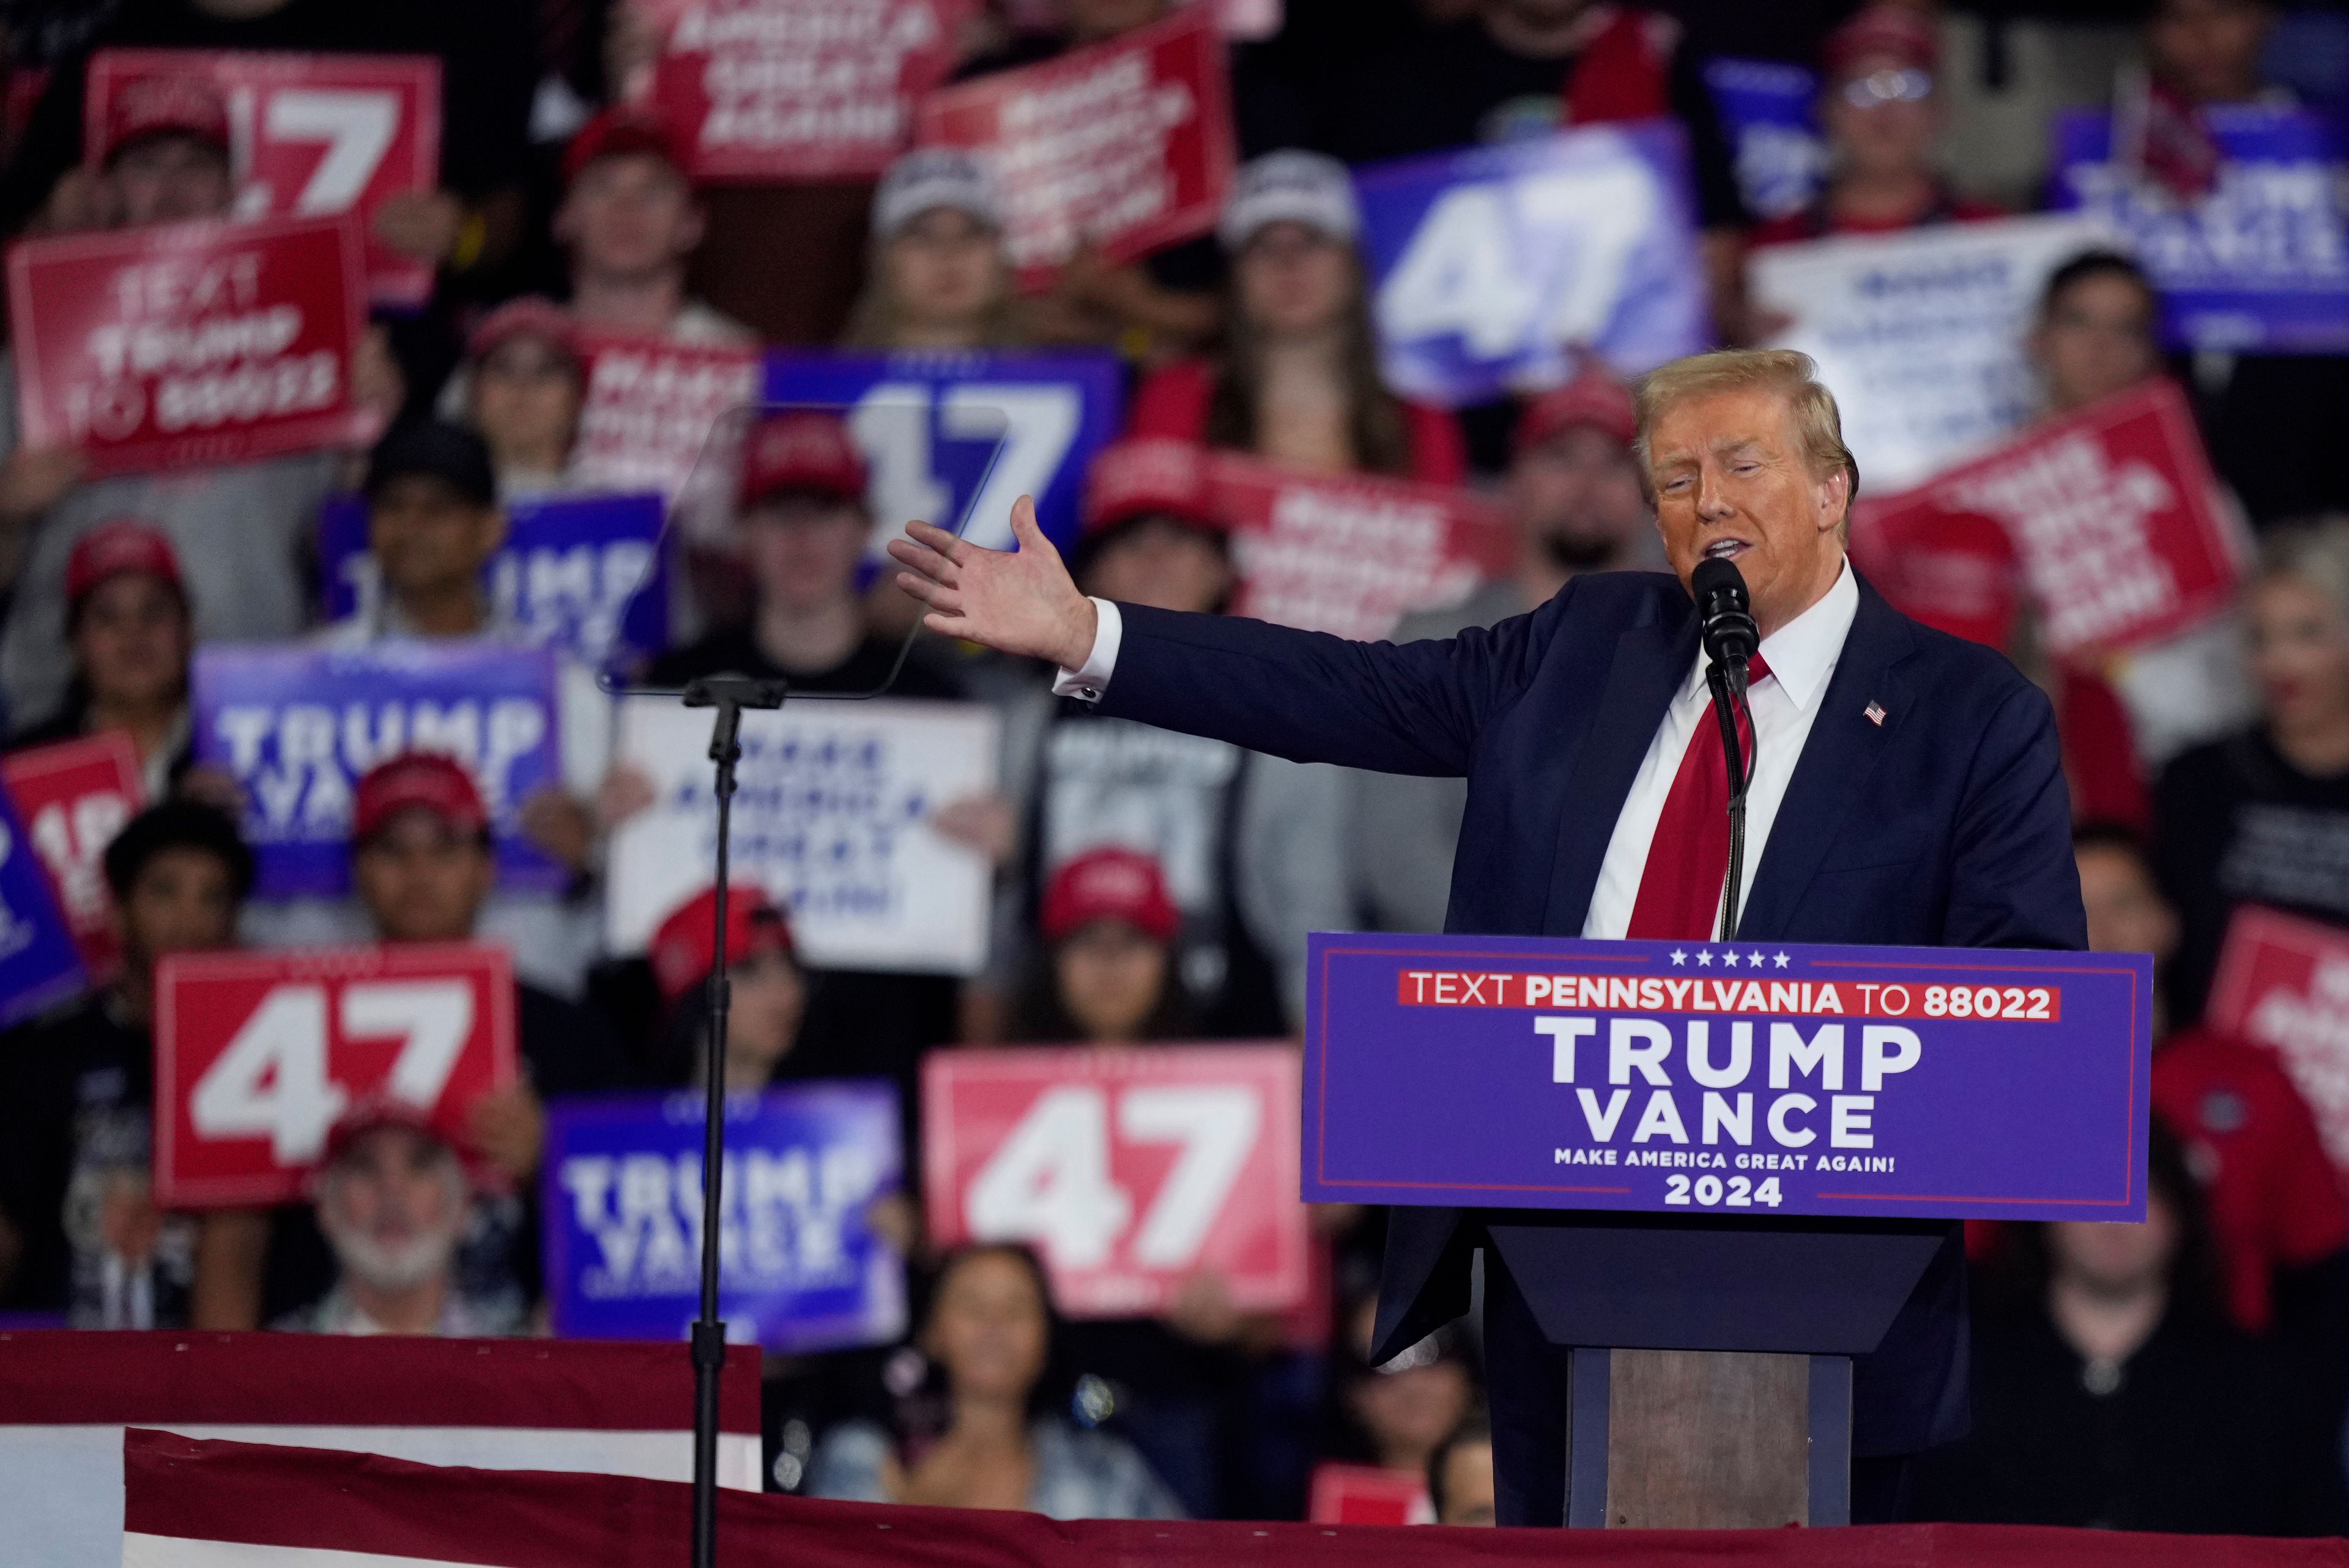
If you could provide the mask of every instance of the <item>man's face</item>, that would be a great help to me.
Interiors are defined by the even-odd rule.
[[[1444,1507],[1438,1523],[1455,1526],[1488,1527],[1496,1524],[1495,1490],[1493,1451],[1490,1442],[1461,1441],[1445,1454],[1444,1470]]]
[[[761,604],[804,616],[834,607],[854,598],[856,569],[868,542],[870,521],[863,507],[851,501],[808,493],[787,493],[767,498],[746,510],[740,520],[743,547]]]
[[[2174,949],[2178,934],[2176,919],[2142,860],[2127,848],[2109,845],[2082,846],[2075,856],[2086,915],[2090,950],[2097,952],[2149,953],[2158,961],[2166,960]]]
[[[395,597],[443,593],[474,582],[504,537],[504,517],[494,506],[482,506],[443,479],[426,474],[403,474],[388,480],[370,497],[369,542],[386,588]]]
[[[144,706],[177,701],[185,692],[191,631],[186,607],[179,594],[163,580],[147,572],[123,572],[92,587],[75,611],[70,640],[78,670],[94,700],[100,703]]]
[[[1711,556],[1733,560],[1747,583],[1754,615],[1765,637],[1815,603],[1834,585],[1844,556],[1838,531],[1849,498],[1847,476],[1840,470],[1823,478],[1810,471],[1785,400],[1772,389],[1748,389],[1690,398],[1670,408],[1656,421],[1650,437],[1651,478],[1657,495],[1659,529],[1672,568],[1686,586],[1699,562]]]
[[[705,223],[684,175],[664,158],[649,152],[616,153],[595,159],[579,171],[555,217],[556,235],[572,248],[574,276],[625,282],[644,281],[680,266],[700,243]]]
[[[236,194],[226,151],[201,138],[179,134],[160,134],[143,138],[119,151],[107,166],[102,183],[113,223],[124,227],[220,217],[228,214]]]
[[[1230,593],[1234,578],[1226,547],[1218,537],[1182,521],[1158,516],[1143,516],[1117,525],[1117,535],[1097,547],[1083,574],[1087,592],[1101,597],[1181,612],[1206,613],[1220,610]]]
[[[379,1289],[411,1289],[447,1270],[466,1220],[467,1186],[451,1149],[437,1138],[409,1127],[392,1125],[362,1133],[340,1152],[323,1175],[317,1202],[317,1220],[345,1272]]]
[[[1522,534],[1559,566],[1569,571],[1595,568],[1618,559],[1650,516],[1634,457],[1629,448],[1597,428],[1578,425],[1526,448],[1513,460],[1506,480],[1506,499]]]
[[[2050,301],[2028,345],[2039,368],[2050,411],[2066,413],[2139,384],[2153,375],[2159,361],[2155,337],[2156,304],[2138,282],[2118,272],[2095,272],[2077,279]]]
[[[2146,38],[2156,69],[2198,102],[2228,101],[2255,89],[2259,78],[2258,64],[2272,18],[2270,8],[2255,0],[2165,0],[2156,7]]]
[[[1879,177],[1929,172],[1930,151],[1938,129],[1938,109],[1929,75],[1896,56],[1870,55],[1855,59],[1820,100],[1820,119],[1839,164],[1856,173]]]
[[[354,878],[358,896],[382,940],[398,942],[457,941],[471,938],[481,906],[495,884],[495,866],[483,842],[428,811],[411,809],[398,815],[354,855]]]
[[[116,917],[128,962],[143,969],[170,953],[224,949],[234,942],[238,909],[231,869],[212,853],[187,846],[165,848],[151,856],[116,905]]]

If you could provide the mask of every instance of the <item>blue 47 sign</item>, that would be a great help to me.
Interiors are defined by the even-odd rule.
[[[1594,354],[1619,374],[1633,374],[1708,346],[1710,334],[1682,130],[1671,121],[1652,120],[1573,130],[1547,137],[1374,166],[1357,174],[1364,223],[1363,244],[1374,278],[1374,311],[1388,379],[1403,394],[1456,407],[1565,380],[1581,353]]]
[[[1021,494],[1034,495],[1042,529],[1065,551],[1076,541],[1084,474],[1093,454],[1114,437],[1122,419],[1123,371],[1115,357],[1103,353],[984,353],[885,356],[777,351],[767,359],[763,397],[770,405],[812,405],[843,410],[870,467],[874,554],[913,517],[934,522],[989,548],[1009,548],[1010,504]]]
[[[2349,349],[2349,174],[2340,127],[2323,116],[2290,107],[2213,106],[2203,109],[2222,155],[2215,188],[2199,201],[2185,202],[2113,160],[2112,118],[2099,111],[2067,112],[2055,122],[2055,205],[2094,213],[2124,234],[2162,296],[2164,337],[2175,348],[2294,353],[2337,353]]]

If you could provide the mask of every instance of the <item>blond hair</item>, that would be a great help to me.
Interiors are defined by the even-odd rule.
[[[1644,377],[1637,389],[1635,450],[1644,474],[1650,469],[1650,439],[1656,422],[1668,410],[1691,400],[1726,393],[1763,389],[1779,394],[1786,402],[1807,466],[1820,479],[1840,470],[1848,479],[1845,526],[1848,528],[1848,509],[1860,486],[1857,462],[1842,438],[1838,408],[1832,393],[1817,379],[1816,364],[1808,355],[1791,349],[1733,349],[1695,355],[1665,363]]]

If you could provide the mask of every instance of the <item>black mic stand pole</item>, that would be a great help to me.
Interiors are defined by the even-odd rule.
[[[1742,711],[1752,723],[1747,699],[1747,658],[1741,653],[1711,663],[1707,676],[1723,742],[1729,790],[1729,853],[1718,927],[1720,940],[1733,941],[1737,935],[1750,770],[1736,720]]]
[[[716,710],[709,756],[715,766],[716,832],[714,889],[714,967],[708,983],[709,1023],[704,1058],[705,1113],[699,1310],[691,1330],[691,1356],[695,1374],[692,1568],[715,1568],[720,1378],[726,1357],[725,1327],[718,1314],[725,1095],[723,1064],[730,1001],[727,945],[730,858],[730,800],[735,792],[741,713],[781,709],[787,694],[786,682],[723,675],[689,681],[681,695],[685,707]]]

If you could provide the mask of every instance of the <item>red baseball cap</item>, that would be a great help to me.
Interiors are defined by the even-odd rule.
[[[746,443],[739,503],[746,508],[783,492],[805,492],[840,500],[863,502],[868,481],[867,467],[843,421],[835,414],[813,410],[793,410],[766,417],[753,428]]]
[[[388,1127],[403,1127],[443,1144],[448,1141],[433,1124],[429,1109],[392,1095],[381,1094],[361,1097],[345,1109],[329,1127],[320,1163],[332,1163],[363,1135]]]
[[[713,887],[693,896],[662,920],[650,943],[648,956],[664,1001],[674,1002],[708,979],[715,969],[714,920],[716,895]],[[787,916],[762,889],[749,885],[730,888],[726,953],[730,967],[765,953],[794,954],[795,950]]]
[[[568,310],[543,296],[531,296],[512,300],[487,313],[473,328],[466,342],[467,359],[478,362],[506,342],[521,337],[542,339],[564,354],[576,358],[577,325]]]
[[[689,178],[690,169],[686,149],[673,126],[664,117],[637,107],[614,106],[595,115],[575,134],[564,151],[561,169],[563,182],[568,188],[588,164],[605,157],[650,153],[666,161]]]
[[[1155,857],[1124,847],[1105,846],[1087,852],[1063,864],[1050,878],[1042,904],[1040,929],[1048,940],[1058,941],[1097,919],[1120,919],[1161,943],[1174,940],[1180,917]]]
[[[1092,534],[1140,515],[1163,514],[1208,529],[1223,530],[1226,524],[1216,506],[1206,449],[1192,442],[1164,438],[1143,438],[1121,441],[1103,450],[1093,458],[1086,478],[1082,529]]]
[[[1863,8],[1829,34],[1822,47],[1821,62],[1825,77],[1830,82],[1841,78],[1859,60],[1873,57],[1891,57],[1906,67],[1930,73],[1938,68],[1939,37],[1932,22],[1909,6],[1880,4]]]
[[[1605,370],[1596,366],[1586,366],[1569,382],[1536,396],[1522,410],[1514,433],[1513,450],[1521,452],[1578,427],[1596,428],[1629,448],[1636,435],[1637,417],[1630,390]]]
[[[352,826],[353,843],[363,845],[380,834],[398,815],[411,810],[426,811],[460,834],[472,836],[486,832],[491,823],[481,794],[469,772],[454,759],[442,753],[409,752],[377,764],[362,777],[355,793]]]
[[[142,572],[159,578],[185,598],[185,585],[176,552],[169,537],[152,524],[136,519],[123,518],[104,523],[78,541],[70,552],[66,571],[65,590],[68,607],[78,604],[86,595],[110,578],[127,573]]]
[[[175,71],[130,79],[116,88],[108,106],[100,162],[110,161],[125,146],[150,136],[181,135],[202,140],[227,151],[232,141],[226,97],[211,77],[195,72]]]

